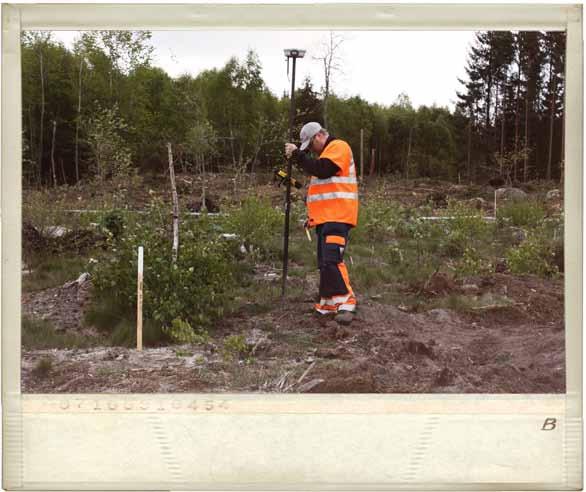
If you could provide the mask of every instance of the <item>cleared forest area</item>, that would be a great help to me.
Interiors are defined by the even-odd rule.
[[[394,95],[386,105],[336,93],[336,66],[344,65],[339,47],[351,42],[330,33],[321,53],[307,53],[326,68],[322,82],[305,78],[294,92],[295,105],[290,113],[291,94],[274,95],[263,80],[263,62],[252,48],[242,59],[231,57],[223,65],[174,78],[154,65],[150,31],[80,31],[70,47],[56,41],[50,31],[22,33],[23,153],[22,384],[26,392],[375,392],[560,393],[565,391],[564,320],[564,215],[563,198],[565,32],[477,32],[465,65],[466,80],[454,80],[455,107],[413,106],[407,94]],[[283,146],[308,121],[315,121],[352,146],[359,182],[359,222],[351,234],[345,260],[358,301],[358,313],[348,325],[312,313],[319,282],[315,246],[301,227],[306,217],[303,190],[293,189],[286,298],[281,298],[285,193],[274,179],[274,172],[285,167]],[[144,247],[143,351],[136,351],[138,247]],[[174,205],[169,162],[173,162],[178,203]],[[293,176],[307,185],[307,178],[294,168]],[[174,215],[178,215],[178,250],[175,237]]]
[[[73,187],[26,195],[23,288],[23,388],[32,392],[221,392],[225,391],[314,392],[564,392],[565,382],[563,290],[563,229],[561,193],[545,185],[529,184],[508,198],[500,191],[495,221],[493,186],[467,186],[429,180],[366,183],[362,188],[360,224],[352,233],[346,260],[359,303],[358,315],[347,327],[312,313],[318,280],[313,241],[309,242],[302,228],[302,194],[294,196],[287,299],[280,299],[283,194],[269,176],[257,176],[258,183],[241,183],[235,195],[227,176],[210,176],[209,202],[222,214],[181,217],[178,270],[171,266],[171,198],[164,175],[125,189],[126,209],[116,208],[82,214],[69,212],[81,200],[115,204],[119,188]],[[136,283],[136,246],[145,246],[145,349],[140,353],[135,349]],[[185,212],[200,208],[198,180],[179,175],[181,208]]]

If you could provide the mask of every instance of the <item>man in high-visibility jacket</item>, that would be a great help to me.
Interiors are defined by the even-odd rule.
[[[356,299],[349,281],[348,272],[343,260],[344,253],[347,247],[350,229],[357,225],[358,207],[358,189],[355,166],[350,146],[344,141],[331,136],[319,123],[311,122],[303,126],[300,133],[301,144],[299,149],[292,143],[285,143],[285,153],[288,158],[293,158],[299,167],[312,176],[309,186],[306,199],[309,227],[316,227],[317,241],[317,256],[320,273],[320,284],[319,288],[320,302],[314,306],[316,311],[322,314],[335,313],[348,317],[356,310]],[[313,159],[308,152],[318,155],[318,159]]]

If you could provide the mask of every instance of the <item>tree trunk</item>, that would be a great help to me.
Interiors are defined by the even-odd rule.
[[[178,256],[179,238],[179,209],[177,192],[176,187],[174,167],[173,160],[171,143],[167,143],[170,176],[173,205],[173,235],[172,258],[173,263],[175,264]]]
[[[565,107],[562,112],[561,119],[561,142],[560,165],[560,185],[562,188],[564,184],[565,162]]]
[[[524,158],[523,173],[523,181],[526,182],[528,175],[528,153],[527,151],[529,143],[528,136],[528,131],[529,125],[528,126],[529,107],[529,101],[528,90],[525,99],[525,105],[524,128],[524,154],[523,160]]]
[[[382,176],[383,174],[383,143],[382,145],[381,140],[379,137],[377,147],[377,152],[376,159],[378,166],[376,167],[378,176]]]
[[[38,158],[35,151],[36,148],[35,143],[34,127],[33,122],[32,112],[31,105],[28,106],[29,126],[30,158],[32,167],[32,163],[37,162]],[[30,172],[36,173],[33,168]],[[36,181],[40,183],[40,178]],[[34,175],[32,177],[34,180]]]
[[[60,157],[59,162],[60,160],[60,166],[62,174],[63,183],[66,184],[67,182],[67,177],[65,171],[64,165],[63,158]]]
[[[376,150],[377,149],[373,148],[371,150],[370,166],[369,173],[369,177],[372,177],[374,173],[375,169],[375,158]]]
[[[550,114],[549,137],[549,142],[548,159],[546,173],[546,178],[548,181],[551,180],[553,145],[554,121],[555,97],[555,90],[553,78],[553,66],[550,61],[550,89],[551,93],[550,106]]]
[[[406,162],[405,167],[405,179],[409,179],[409,173],[410,159],[412,142],[413,126],[411,126],[409,131],[408,146]]]
[[[486,147],[485,154],[485,164],[488,169],[490,164],[491,142],[491,135],[490,112],[491,103],[492,95],[492,57],[493,55],[491,46],[489,57],[489,65],[488,69],[487,88],[485,102],[485,143]]]
[[[230,142],[232,159],[233,163],[233,167],[236,168],[236,161],[234,147],[234,139],[232,126],[231,122],[229,126],[230,132]]]
[[[503,82],[502,97],[503,97],[501,113],[501,128],[500,151],[500,155],[503,156],[505,149],[505,135],[506,127],[505,123],[506,117],[506,82],[507,81]],[[502,169],[501,174],[502,176]]]
[[[82,78],[83,60],[83,56],[80,61],[79,73],[78,80],[78,99],[77,116],[75,134],[75,167],[76,183],[79,182],[79,128],[81,116],[82,85]]]
[[[201,178],[202,184],[201,200],[202,202],[201,206],[200,211],[207,211],[206,200],[206,186],[205,163],[205,159],[203,155],[199,155],[195,158],[199,161],[198,166]]]
[[[324,125],[323,125],[327,130],[328,126],[328,116],[327,112],[328,106],[329,88],[330,82],[331,58],[334,55],[331,51],[331,32],[330,35],[330,58],[329,62],[327,54],[324,58],[325,80],[325,86],[323,104],[323,115]]]
[[[43,52],[42,53],[42,47],[39,52],[40,60],[40,70],[41,92],[41,111],[40,124],[39,147],[38,161],[39,179],[39,185],[43,184],[42,183],[43,173],[43,145],[44,123],[45,98],[44,83],[43,53]]]
[[[472,135],[471,126],[471,119],[470,119],[468,124],[467,133],[467,173],[469,181],[471,181],[471,140]]]
[[[51,149],[51,160],[52,170],[53,186],[56,187],[57,185],[56,170],[56,166],[54,156],[55,143],[56,131],[56,127],[57,123],[56,120],[53,120],[52,144]]]
[[[496,152],[497,131],[498,125],[499,109],[499,95],[500,97],[498,80],[495,84],[495,91],[494,114],[494,130],[491,135],[491,148]]]
[[[329,94],[328,93],[329,89],[328,87],[329,83],[326,83],[326,87],[324,95],[323,106],[323,112],[324,128],[328,129],[328,98]]]
[[[516,180],[517,178],[517,160],[518,154],[519,132],[519,110],[520,88],[520,81],[521,73],[520,62],[518,65],[518,74],[516,95],[515,108],[515,136],[514,143],[513,166],[513,179]]]

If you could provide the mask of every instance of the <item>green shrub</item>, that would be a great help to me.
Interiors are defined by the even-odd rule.
[[[118,238],[122,234],[125,220],[122,211],[118,210],[111,210],[102,216],[100,221],[100,225],[111,234],[114,238]]]
[[[446,210],[446,216],[450,218],[442,222],[441,227],[442,233],[439,242],[439,250],[445,257],[457,257],[465,254],[467,248],[476,248],[489,243],[494,237],[495,225],[484,220],[478,210],[458,202],[450,201]]]
[[[144,246],[143,316],[145,320],[152,320],[160,327],[171,326],[174,319],[179,318],[199,329],[210,325],[212,321],[223,315],[228,296],[235,282],[232,270],[233,258],[230,253],[228,242],[222,239],[206,220],[191,219],[181,223],[179,252],[176,264],[172,262],[172,236],[168,211],[155,202],[144,217],[142,223],[124,226],[121,238],[109,238],[109,254],[100,259],[93,267],[92,274],[97,303],[109,305],[114,318],[133,320],[136,312],[137,266],[138,246]]]
[[[539,202],[531,200],[514,201],[503,204],[497,211],[497,217],[499,225],[505,224],[520,227],[536,227],[543,223],[546,213],[545,208]]]
[[[232,360],[236,358],[240,359],[246,356],[249,352],[249,348],[244,335],[230,335],[224,340],[222,350],[222,355],[225,360]]]
[[[196,332],[188,322],[176,317],[172,322],[171,325],[163,328],[163,332],[168,335],[175,342],[183,344],[190,344],[205,343],[208,338],[207,332],[204,330],[200,330],[200,332]]]
[[[456,274],[463,277],[476,275],[487,274],[493,271],[493,268],[491,262],[484,258],[482,256],[475,248],[469,246],[464,249],[462,257],[456,264],[455,268]]]
[[[370,198],[359,205],[359,213],[358,224],[352,233],[354,241],[362,243],[369,243],[382,240],[391,235],[396,235],[400,226],[401,222],[405,220],[403,208],[398,204],[379,198]]]
[[[447,221],[447,226],[452,234],[458,234],[469,238],[484,239],[491,236],[494,230],[494,224],[483,219],[482,214],[475,208],[471,207],[466,204],[456,201],[450,201],[446,210],[446,215],[453,218]]]
[[[256,259],[267,258],[276,258],[280,249],[279,245],[282,240],[282,232],[284,217],[282,211],[273,207],[268,200],[260,199],[256,197],[247,197],[240,206],[231,210],[225,219],[223,226],[226,232],[237,234],[239,239],[250,253],[254,253]]]
[[[554,244],[547,241],[544,236],[537,233],[533,233],[523,242],[517,247],[510,248],[506,254],[507,265],[512,274],[532,274],[540,276],[548,276],[558,274],[558,269],[555,264],[556,263]]]

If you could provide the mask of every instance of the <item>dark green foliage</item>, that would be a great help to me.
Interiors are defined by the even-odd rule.
[[[111,334],[110,339],[112,345],[117,346],[136,347],[136,324],[129,320],[121,320],[114,328]],[[150,346],[155,345],[163,341],[168,339],[162,329],[160,324],[151,320],[146,320],[143,324],[143,342],[145,346]]]
[[[118,238],[123,231],[124,225],[124,216],[122,212],[118,210],[111,210],[102,217],[101,222],[102,227],[106,229],[114,238]]]
[[[565,33],[531,31],[509,32],[484,31],[476,34],[476,39],[470,51],[466,71],[468,80],[461,80],[465,90],[458,94],[459,101],[457,111],[467,119],[464,139],[460,139],[460,145],[467,150],[461,155],[462,163],[460,167],[472,179],[500,175],[512,180],[549,179],[561,176],[563,137],[562,133],[565,63],[564,59]],[[523,150],[527,151],[525,157],[515,158],[510,169],[503,169],[502,164],[495,162],[493,156],[510,154],[516,156]]]
[[[137,268],[137,246],[144,246],[144,319],[152,321],[161,328],[171,325],[177,317],[190,323],[196,330],[210,325],[212,321],[223,314],[234,279],[231,266],[232,262],[226,241],[222,240],[206,221],[188,220],[182,223],[178,261],[174,265],[171,256],[172,238],[166,211],[155,203],[139,224],[124,226],[124,232],[120,238],[111,240],[111,256],[104,257],[95,265],[92,273],[96,297],[110,306],[113,318],[117,315],[121,319],[134,319],[136,310]]]
[[[225,360],[229,360],[238,359],[246,357],[250,350],[250,347],[246,344],[246,340],[244,335],[229,335],[224,341],[222,349],[222,355]]]
[[[185,171],[197,167],[211,172],[229,170],[237,176],[275,168],[283,160],[283,144],[288,137],[289,97],[272,95],[264,83],[262,61],[252,49],[243,59],[230,58],[224,66],[173,79],[165,71],[150,64],[152,49],[149,31],[81,31],[71,51],[53,40],[48,32],[24,32],[22,38],[23,102],[23,175],[27,183],[54,184],[51,162],[52,121],[56,121],[56,184],[75,183],[78,179],[91,178],[105,168],[129,167],[160,172],[167,168],[166,144],[171,141],[178,168]],[[557,178],[561,175],[565,57],[565,33],[532,31],[479,31],[470,52],[456,111],[433,106],[414,108],[407,94],[400,94],[390,107],[371,103],[358,96],[341,97],[329,91],[327,100],[328,130],[351,144],[359,173],[361,132],[364,136],[364,174],[395,174],[406,178],[425,177],[479,180],[505,172],[493,157],[527,150],[527,158],[515,158],[510,170],[510,179]],[[324,109],[323,95],[314,90],[314,83],[307,77],[296,91],[295,140],[301,125],[311,120],[320,122]],[[192,128],[209,128],[211,152],[199,153],[190,145]],[[104,142],[113,147],[104,154]]]
[[[542,276],[549,276],[558,273],[555,258],[555,252],[551,243],[545,241],[537,235],[531,235],[528,239],[524,241],[517,247],[512,248],[506,253],[507,265],[512,274],[532,274]]]

